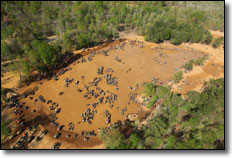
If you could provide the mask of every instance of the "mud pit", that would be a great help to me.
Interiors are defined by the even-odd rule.
[[[105,110],[108,110],[111,114],[111,124],[119,120],[125,120],[127,115],[131,113],[136,113],[141,115],[145,112],[140,110],[141,106],[129,101],[129,93],[140,92],[141,88],[134,90],[129,89],[128,86],[135,88],[138,83],[140,88],[143,82],[147,82],[152,80],[152,77],[159,78],[164,83],[165,83],[172,78],[175,70],[191,59],[195,59],[205,54],[186,47],[177,46],[165,47],[157,44],[155,48],[145,44],[144,43],[141,49],[141,43],[137,43],[132,46],[128,40],[117,44],[108,46],[100,50],[98,50],[92,61],[88,61],[88,54],[84,56],[87,62],[83,63],[79,63],[75,62],[70,65],[72,69],[60,76],[58,81],[52,80],[42,80],[43,84],[38,84],[41,82],[35,82],[28,86],[19,90],[21,94],[27,90],[32,89],[37,86],[38,89],[33,96],[33,101],[28,98],[21,99],[21,102],[25,102],[29,106],[31,111],[35,109],[38,111],[34,115],[39,115],[40,111],[50,114],[55,112],[48,109],[51,104],[47,104],[40,101],[34,102],[34,99],[41,95],[47,100],[58,103],[58,107],[62,109],[56,116],[59,118],[55,121],[64,126],[61,137],[56,140],[53,137],[57,132],[54,127],[47,125],[43,126],[49,130],[49,138],[44,138],[35,148],[50,148],[52,144],[58,141],[62,141],[61,148],[91,148],[102,143],[96,136],[91,136],[87,142],[82,139],[87,135],[81,136],[81,131],[90,131],[94,130],[97,134],[98,128],[110,126],[104,122],[106,122],[104,115]],[[117,99],[113,104],[113,108],[111,108],[109,103],[105,103],[105,98],[102,104],[99,103],[95,109],[90,106],[86,106],[86,104],[96,103],[99,98],[90,97],[92,99],[82,98],[86,91],[84,85],[88,85],[89,82],[92,82],[95,77],[101,77],[101,80],[97,86],[105,92],[105,97],[110,94],[108,91],[117,95]],[[107,85],[105,77],[107,68],[111,68],[115,72],[110,73],[113,77],[117,77],[118,85],[118,90],[115,89],[115,86]],[[82,118],[81,114],[85,112],[89,107],[92,111],[97,109],[97,113],[95,114],[91,125],[86,122],[82,122]],[[67,76],[69,80],[70,78],[75,80],[66,87],[64,81]],[[104,69],[103,74],[97,74],[97,68],[99,68],[103,65]],[[108,51],[108,56],[104,56],[102,52],[103,50],[107,50],[111,47],[113,48]],[[74,125],[74,130],[70,131],[68,128],[71,121]],[[125,106],[127,110],[124,115],[120,115],[121,111]],[[90,86],[89,90],[93,89],[98,93],[95,86]],[[122,61],[120,62],[115,60],[116,55]],[[65,137],[68,133],[72,134],[70,138]],[[77,138],[73,138],[76,133],[80,134]],[[81,92],[77,92],[78,88],[84,91]],[[83,52],[73,52],[75,53],[79,53],[83,54]],[[78,80],[79,84],[74,83]],[[60,91],[64,94],[59,95]]]

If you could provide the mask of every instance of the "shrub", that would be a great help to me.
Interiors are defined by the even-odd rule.
[[[152,97],[147,106],[147,108],[149,108],[150,109],[155,103],[158,99],[158,96],[156,95]]]
[[[183,71],[179,71],[174,74],[174,78],[173,79],[175,83],[178,83],[182,78],[183,80]]]
[[[137,146],[140,139],[137,135],[138,134],[131,134],[129,138],[129,145],[130,149],[133,149]]]
[[[207,30],[205,30],[205,34],[203,36],[203,41],[202,42],[207,44],[211,43],[213,38],[211,33]]]
[[[161,86],[157,87],[157,88],[156,92],[157,90],[156,95],[159,97],[157,98],[162,98],[167,94],[168,90],[167,88],[163,86]]]
[[[155,87],[153,83],[147,83],[143,85],[143,89],[142,92],[146,97],[153,96],[155,93]]]
[[[198,66],[203,64],[205,60],[205,57],[204,56],[202,57],[197,58],[194,62],[195,65],[199,65]]]
[[[181,71],[179,71],[175,73],[174,76],[174,83],[179,83],[179,82],[183,77],[183,72]]]
[[[191,31],[192,35],[190,39],[190,42],[193,43],[198,43],[202,40],[203,36],[203,34],[202,29],[204,29],[197,26],[198,25],[194,25],[193,24],[192,29]]]
[[[224,39],[225,38],[221,37],[216,39],[215,40],[213,43],[213,47],[216,48],[221,44]]]
[[[178,94],[176,94],[172,96],[172,103],[173,105],[177,105],[183,102],[183,101],[182,97],[177,95]]]
[[[183,66],[185,70],[189,71],[192,70],[194,61],[192,60],[191,60]]]

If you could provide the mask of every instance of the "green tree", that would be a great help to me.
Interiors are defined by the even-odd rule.
[[[138,134],[131,134],[129,138],[129,145],[130,149],[135,149],[138,144],[139,140],[140,140],[138,136],[136,135]]]
[[[10,46],[5,42],[1,41],[1,53],[2,57],[4,57],[6,59],[13,59],[13,55],[11,51]]]
[[[121,149],[126,148],[126,143],[125,145],[124,140],[125,140],[123,134],[120,132],[118,128],[112,127],[111,127],[109,131],[105,131],[105,129],[101,129],[99,136],[100,140],[102,140],[104,143],[106,147],[106,148],[111,149]]]
[[[156,89],[156,94],[158,97],[159,98],[163,98],[168,92],[168,88],[167,88],[163,86],[158,86]]]
[[[66,52],[70,51],[73,44],[73,42],[71,38],[71,33],[69,32],[65,32],[63,35],[63,46],[64,52]]]
[[[153,83],[147,83],[143,85],[143,87],[142,94],[143,94],[148,97],[153,96],[155,93],[155,87]]]
[[[56,52],[56,51],[53,46],[50,45],[43,41],[40,41],[36,40],[32,42],[32,46],[33,50],[35,50],[38,55],[41,62],[46,66],[50,66],[55,63],[57,56],[59,52]]]
[[[183,41],[182,37],[183,39],[183,33],[179,31],[174,30],[172,34],[171,42],[172,44],[177,45],[181,44]]]
[[[147,106],[147,108],[149,108],[150,109],[155,103],[158,99],[158,96],[156,95],[152,97]]]

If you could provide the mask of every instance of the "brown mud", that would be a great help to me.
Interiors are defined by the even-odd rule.
[[[175,86],[173,90],[183,94],[188,91],[201,88],[201,82],[212,77],[215,78],[224,76],[224,52],[222,48],[215,49],[210,46],[199,44],[184,44],[177,46],[168,43],[156,44],[145,42],[142,36],[138,36],[133,34],[121,35],[124,40],[114,42],[101,46],[88,49],[84,51],[72,51],[76,55],[80,55],[85,58],[87,62],[83,63],[77,63],[75,59],[69,66],[73,69],[60,76],[58,81],[42,79],[41,81],[36,81],[27,86],[20,88],[17,92],[21,94],[29,89],[38,88],[33,97],[37,99],[40,94],[47,100],[51,100],[59,104],[61,112],[57,114],[57,123],[64,125],[61,137],[54,139],[53,136],[57,132],[55,128],[48,124],[44,124],[42,128],[46,129],[50,132],[39,142],[28,146],[28,148],[46,149],[50,148],[56,142],[62,142],[61,149],[91,148],[104,148],[104,146],[97,136],[91,137],[87,142],[82,139],[86,136],[80,136],[81,131],[88,131],[93,130],[97,133],[99,128],[110,126],[105,121],[104,113],[107,109],[111,114],[111,123],[126,119],[126,114],[135,113],[141,118],[150,111],[133,102],[129,101],[129,93],[141,93],[141,88],[134,90],[129,89],[128,86],[135,87],[137,83],[141,87],[142,83],[151,81],[152,77],[159,78],[162,83],[165,84],[172,79],[174,74],[180,67],[191,59],[195,59],[209,53],[210,58],[203,66],[195,67],[192,72],[185,74],[183,82]],[[112,109],[108,103],[99,104],[96,108],[97,112],[90,126],[87,122],[82,122],[81,113],[84,113],[87,108],[94,109],[91,107],[86,107],[86,104],[90,104],[95,102],[99,99],[87,99],[82,97],[85,92],[84,85],[92,82],[95,77],[101,77],[98,87],[102,89],[106,92],[106,96],[108,95],[107,91],[111,92],[119,96]],[[54,113],[49,110],[49,105],[40,101],[36,102],[27,98],[19,100],[30,107],[27,113],[31,113],[35,108],[37,112],[32,115],[28,120],[40,115],[40,111],[48,115]],[[113,69],[112,76],[118,77],[118,91],[114,86],[106,84],[106,80],[103,76],[107,74],[105,71],[108,67]],[[64,80],[67,76],[70,79],[74,78],[74,81],[66,88]],[[143,41],[143,46],[141,49],[141,43],[131,46],[130,40]],[[109,50],[108,55],[110,56],[105,56],[100,52],[115,46],[118,48]],[[89,54],[95,51],[99,52],[94,56],[92,61],[88,61]],[[73,131],[68,131],[68,123],[73,122],[75,126]],[[96,74],[99,67],[104,66],[104,71],[103,75]],[[120,115],[121,110],[126,106],[127,110],[123,116]],[[115,60],[115,56],[121,59],[121,63]],[[83,90],[81,93],[77,92],[77,87]],[[73,138],[76,133],[80,134],[77,138]],[[68,134],[72,134],[70,138],[64,137]],[[76,80],[80,81],[78,85],[74,83]],[[124,49],[119,47],[124,43]],[[89,89],[96,89],[96,87],[89,87]],[[3,86],[10,83],[2,83]],[[60,96],[59,92],[65,92]],[[180,91],[179,87],[182,86]]]

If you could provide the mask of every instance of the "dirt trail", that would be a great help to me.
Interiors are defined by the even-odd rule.
[[[19,75],[16,75],[9,72],[7,72],[3,74],[4,76],[3,78],[1,75],[1,86],[4,88],[12,88],[10,89],[15,88],[19,85],[18,84],[20,79]]]

